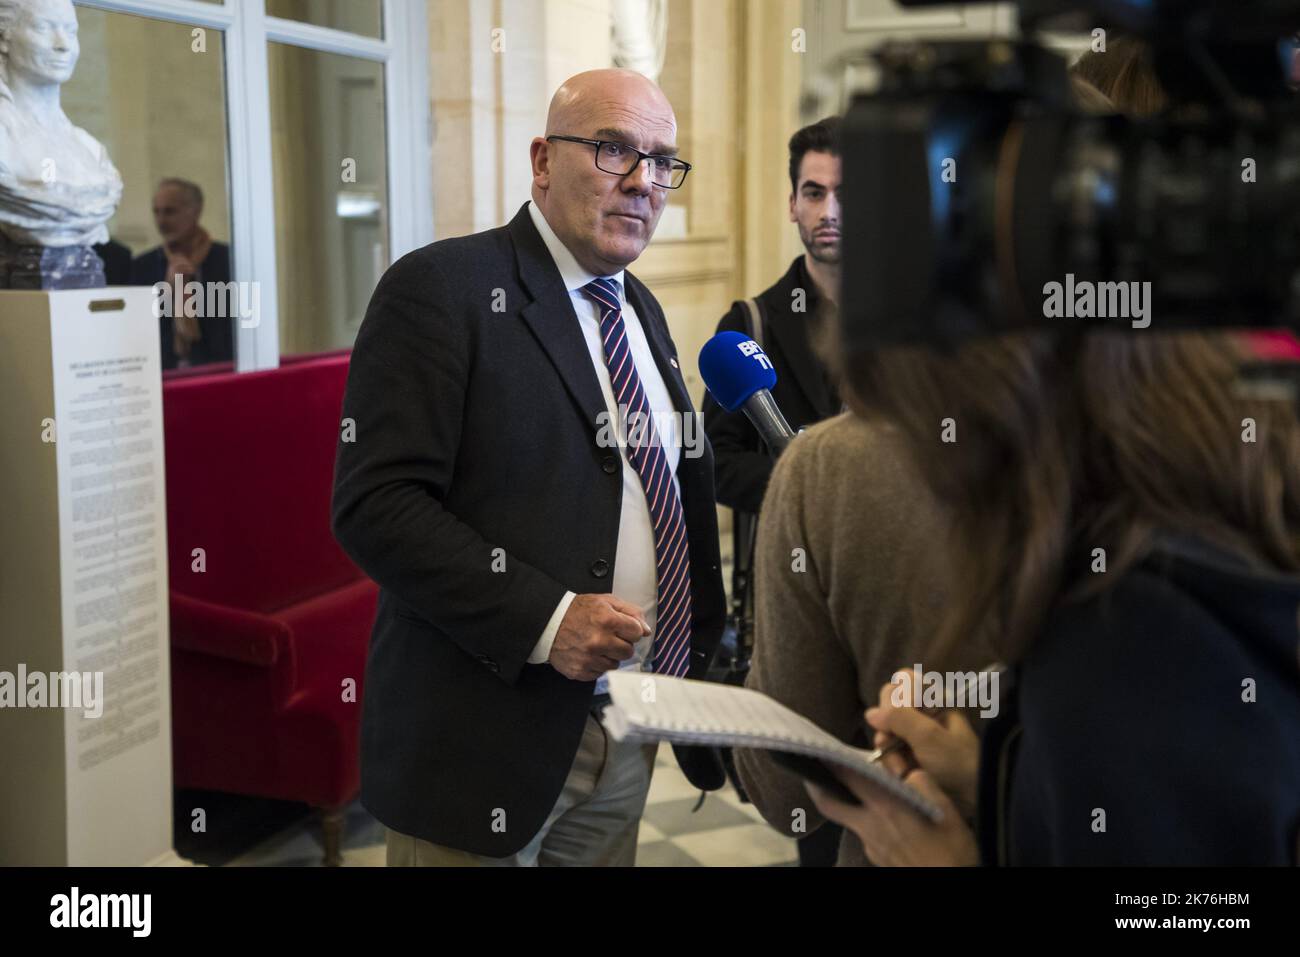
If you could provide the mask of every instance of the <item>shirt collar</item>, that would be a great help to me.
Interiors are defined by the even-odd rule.
[[[579,291],[598,276],[585,270],[555,233],[536,204],[530,200],[528,206],[530,216],[559,271],[568,292]],[[616,283],[621,298],[623,294],[624,280],[624,269],[606,277]]]

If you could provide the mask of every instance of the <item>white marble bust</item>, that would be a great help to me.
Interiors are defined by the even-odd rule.
[[[53,247],[88,245],[108,241],[107,223],[121,199],[122,180],[102,144],[67,118],[60,105],[60,86],[72,76],[79,54],[76,13],[71,0],[0,0],[0,230],[12,243]]]
[[[668,0],[611,0],[611,52],[613,65],[637,71],[657,82],[663,67],[667,43]]]

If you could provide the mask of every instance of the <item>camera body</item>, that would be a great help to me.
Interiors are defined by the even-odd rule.
[[[1088,320],[1083,328],[1300,327],[1300,110],[1286,67],[1300,8],[1263,0],[1247,4],[1095,3],[1085,5],[1083,24],[1138,36],[1147,43],[1169,106],[1151,118],[1088,114],[1077,107],[1063,56],[1033,41],[989,40],[889,44],[874,54],[882,77],[879,89],[852,101],[844,122],[843,346],[850,352],[910,341],[947,349],[971,337],[1030,327],[1064,328],[1062,319]],[[1062,4],[1023,0],[1018,6],[1026,35],[1049,24],[1059,28]]]

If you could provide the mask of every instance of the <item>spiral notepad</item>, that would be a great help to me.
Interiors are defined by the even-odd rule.
[[[603,723],[616,740],[668,741],[679,744],[753,748],[799,754],[846,767],[864,775],[934,822],[942,816],[937,806],[869,758],[871,752],[846,745],[810,721],[759,691],[720,684],[622,670],[607,672],[611,704],[604,712]]]

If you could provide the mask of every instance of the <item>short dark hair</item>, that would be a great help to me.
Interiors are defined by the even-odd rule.
[[[829,116],[799,130],[789,140],[789,173],[793,192],[797,191],[799,174],[804,155],[809,152],[823,152],[837,156],[841,155],[839,145],[841,121],[840,116]]]

